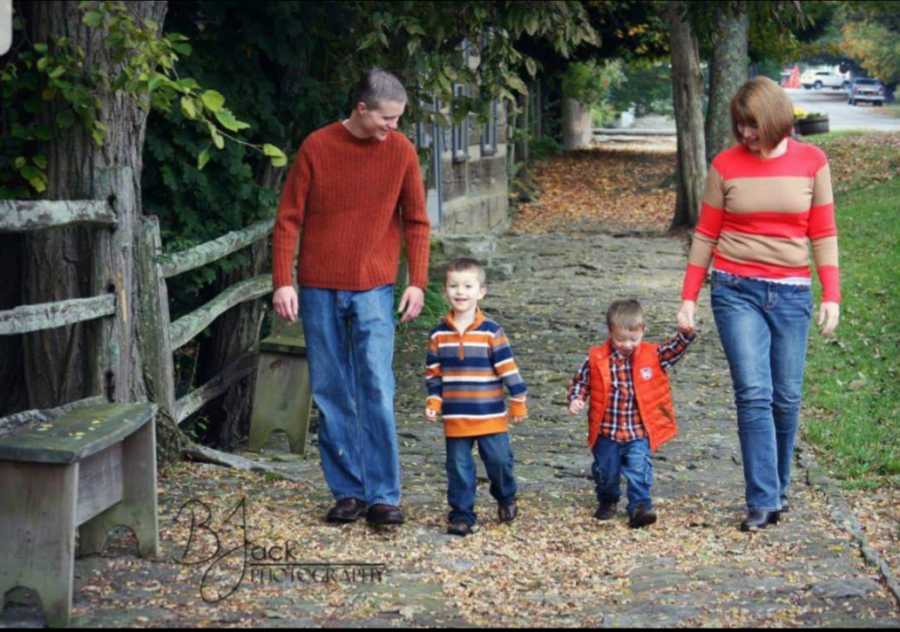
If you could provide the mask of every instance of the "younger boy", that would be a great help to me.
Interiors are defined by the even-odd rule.
[[[641,305],[636,299],[614,301],[607,312],[608,339],[604,345],[591,347],[587,358],[570,383],[568,390],[569,412],[574,415],[584,410],[586,401],[590,402],[588,443],[592,449],[594,460],[592,471],[599,505],[594,518],[608,520],[614,516],[620,495],[620,475],[625,477],[627,484],[629,527],[638,528],[654,523],[657,517],[653,510],[650,490],[652,483],[652,464],[649,454],[676,434],[675,415],[667,370],[679,360],[695,337],[693,328],[679,326],[677,335],[659,345],[642,342],[645,327]]]
[[[447,267],[445,291],[452,310],[431,332],[426,362],[426,418],[435,422],[439,413],[443,416],[446,444],[446,467],[448,479],[449,534],[463,536],[470,535],[476,520],[474,509],[477,479],[471,450],[476,442],[490,482],[490,493],[498,501],[498,517],[501,522],[511,522],[517,515],[516,497],[517,487],[513,472],[513,458],[508,435],[508,418],[519,424],[527,416],[526,386],[519,372],[503,329],[495,322],[484,317],[477,304],[486,294],[484,270],[475,259],[458,258]],[[507,413],[503,390],[504,384],[510,395],[510,405]]]

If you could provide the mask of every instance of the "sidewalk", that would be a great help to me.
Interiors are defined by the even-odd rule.
[[[490,282],[484,310],[504,325],[529,388],[530,418],[512,432],[520,490],[520,518],[510,525],[499,525],[481,468],[477,507],[481,530],[464,540],[445,535],[444,449],[441,428],[423,421],[422,371],[428,322],[401,331],[396,359],[398,419],[407,523],[399,528],[376,532],[362,523],[335,528],[320,521],[331,504],[313,445],[306,460],[270,449],[263,457],[303,483],[200,464],[182,464],[164,473],[160,490],[162,555],[155,561],[140,560],[128,538],[117,538],[104,556],[77,561],[73,626],[450,626],[800,626],[897,627],[900,611],[875,569],[865,564],[851,537],[838,524],[827,496],[807,482],[808,470],[797,465],[791,510],[777,527],[752,535],[737,531],[743,512],[743,483],[729,376],[704,291],[699,307],[699,338],[672,374],[681,434],[656,455],[654,492],[660,522],[644,530],[630,530],[624,512],[608,523],[596,522],[585,421],[565,413],[565,385],[592,343],[602,340],[604,307],[616,296],[637,296],[648,310],[648,340],[659,340],[672,333],[685,252],[681,240],[659,237],[618,237],[583,233],[506,236],[498,244],[497,259],[514,265],[513,279]],[[254,564],[286,557],[276,546],[293,541],[294,575],[263,575]],[[199,560],[215,551],[214,531],[223,549],[238,548],[203,578],[210,563],[182,566],[175,559]],[[0,621],[6,625],[39,624],[32,608],[11,607]],[[231,518],[232,529],[222,523],[244,498],[248,539],[267,548],[241,548],[240,509]],[[248,570],[234,594],[214,605],[202,599],[224,595],[239,581],[241,570]],[[196,502],[179,512],[192,498],[209,506],[211,520],[203,527],[203,508]],[[195,509],[194,538],[190,540],[190,508]]]

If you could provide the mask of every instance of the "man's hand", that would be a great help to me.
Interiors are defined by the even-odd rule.
[[[296,290],[293,286],[282,286],[274,292],[272,301],[275,312],[283,319],[293,322],[297,320],[298,312],[298,298]]]
[[[583,411],[585,407],[585,402],[582,400],[576,399],[571,401],[568,408],[570,414],[575,415],[579,414]]]
[[[424,290],[415,286],[408,286],[404,292],[399,303],[398,313],[402,313],[401,324],[415,319],[419,315],[424,305]]]
[[[695,324],[696,302],[689,300],[683,300],[676,317],[678,330],[688,334],[694,330]]]
[[[839,322],[840,308],[839,304],[835,302],[821,302],[817,322],[822,335],[827,336],[831,334],[836,328]]]
[[[435,422],[437,419],[437,412],[433,409],[427,408],[425,412],[426,418],[429,422]]]

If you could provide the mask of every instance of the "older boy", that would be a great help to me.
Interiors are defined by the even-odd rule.
[[[630,299],[612,302],[607,312],[608,339],[604,345],[592,347],[586,360],[571,381],[568,390],[569,412],[574,415],[584,411],[585,401],[590,400],[588,444],[592,447],[594,459],[592,470],[599,505],[594,518],[608,520],[614,516],[620,495],[620,475],[627,480],[629,527],[638,528],[654,523],[657,517],[652,508],[650,490],[652,483],[652,464],[649,454],[676,434],[675,416],[667,370],[680,359],[695,336],[692,328],[679,325],[678,334],[660,345],[642,342],[645,327],[642,308],[637,300]]]
[[[476,442],[490,482],[490,493],[498,501],[498,517],[501,522],[511,522],[517,515],[516,495],[517,487],[513,472],[513,454],[509,445],[508,418],[518,424],[527,416],[526,387],[513,357],[511,348],[502,328],[495,322],[484,317],[477,304],[486,294],[484,270],[475,259],[458,258],[447,267],[445,289],[452,311],[431,331],[426,362],[426,418],[434,422],[441,413],[443,417],[446,440],[446,466],[448,478],[449,534],[463,536],[470,535],[477,518],[474,509],[476,478],[472,449]],[[510,395],[510,405],[507,411],[503,390],[504,384]]]

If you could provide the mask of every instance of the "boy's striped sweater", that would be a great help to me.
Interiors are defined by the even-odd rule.
[[[473,323],[461,334],[455,327],[451,311],[430,334],[426,364],[427,408],[443,415],[446,437],[480,436],[508,431],[508,415],[524,417],[527,413],[526,399],[527,390],[512,354],[512,350],[502,328],[495,322],[485,317],[479,308]],[[504,384],[510,395],[510,406],[507,412],[503,390]]]

